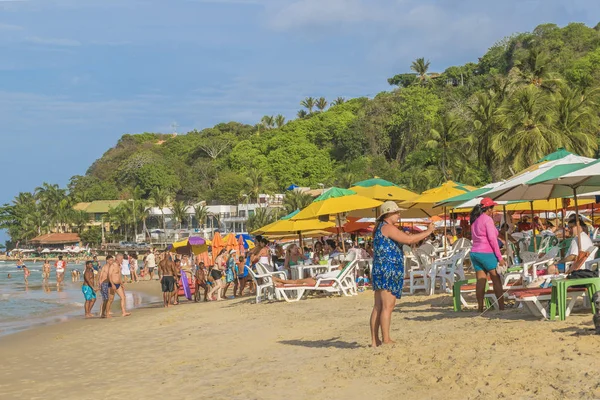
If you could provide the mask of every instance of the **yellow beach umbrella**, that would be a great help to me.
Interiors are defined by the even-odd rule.
[[[283,234],[288,233],[297,233],[305,231],[322,230],[335,226],[335,222],[322,221],[317,218],[312,218],[304,220],[292,220],[291,218],[295,217],[301,210],[297,210],[270,224],[251,232],[254,235],[272,234],[277,233]]]
[[[302,210],[291,219],[296,220],[309,219],[327,215],[336,215],[356,210],[369,209],[379,207],[382,203],[381,201],[359,195],[354,190],[344,189],[334,187],[328,190],[320,196],[315,199],[311,204]]]
[[[334,187],[328,190],[318,197],[308,206],[302,210],[291,219],[296,220],[308,219],[333,215],[337,215],[337,228],[342,226],[340,214],[346,213],[357,210],[366,209],[373,209],[379,207],[383,202],[357,194],[353,190],[343,189]],[[342,239],[342,247],[345,253],[345,244]]]
[[[363,196],[383,201],[391,200],[397,202],[406,201],[417,197],[418,194],[402,188],[389,181],[377,178],[371,179],[355,183],[350,189]]]

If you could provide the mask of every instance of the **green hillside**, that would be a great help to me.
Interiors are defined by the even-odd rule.
[[[426,58],[417,60],[398,75],[389,78],[390,90],[370,99],[299,99],[298,118],[287,122],[282,116],[266,116],[254,126],[231,122],[177,136],[148,133],[124,136],[98,160],[91,165],[85,176],[74,176],[60,199],[71,202],[134,197],[150,200],[154,187],[161,188],[170,198],[186,202],[200,200],[234,203],[262,192],[281,191],[291,184],[315,187],[319,184],[347,187],[353,182],[377,175],[419,192],[450,179],[477,186],[511,175],[560,147],[582,155],[595,156],[598,146],[600,67],[600,29],[573,23],[561,28],[553,24],[540,25],[531,33],[515,34],[496,43],[478,60],[434,74]],[[27,229],[16,226],[25,217],[16,211],[19,201],[2,209],[2,221],[14,240],[27,238],[43,223],[60,217],[46,215],[54,209],[43,202],[43,191],[32,194],[24,210],[40,212],[40,218]]]

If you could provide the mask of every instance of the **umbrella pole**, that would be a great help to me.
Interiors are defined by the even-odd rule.
[[[565,217],[566,212],[566,208],[565,199],[562,199],[561,221],[562,228],[562,232],[563,242],[566,238]],[[564,259],[565,250],[561,245],[561,255]]]
[[[597,203],[593,203],[592,206],[591,216],[592,224],[592,229],[594,229],[594,212],[595,204]]]
[[[576,221],[577,230],[579,233],[579,230],[580,226],[579,221],[578,202],[576,190],[577,189],[573,188],[574,200],[575,205]],[[581,236],[578,232],[577,237],[578,250],[580,254],[583,250],[584,251],[581,247]]]
[[[447,240],[446,236],[447,230],[447,210],[445,206],[444,208],[444,231],[443,235],[444,251],[444,255],[446,258],[447,254]]]
[[[301,231],[298,231],[298,235],[299,239],[300,248],[303,249],[303,240]]]
[[[505,243],[507,259],[510,260],[512,259],[512,251],[508,238],[508,229],[506,229],[505,232]],[[507,217],[506,206],[504,203],[503,208],[503,212],[504,222],[507,226],[508,228]]]
[[[341,240],[342,244],[342,248],[345,255],[346,252],[345,245],[343,237],[343,231],[340,235]],[[342,228],[341,227],[341,223],[340,214],[337,214],[337,221],[338,229]]]
[[[537,252],[537,246],[536,229],[534,219],[535,218],[534,213],[533,201],[530,201],[530,205],[532,220],[532,228],[533,226],[532,235],[534,247],[534,252]]]

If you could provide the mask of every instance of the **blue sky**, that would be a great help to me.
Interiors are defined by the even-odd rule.
[[[8,202],[20,191],[32,190],[45,181],[66,184],[72,175],[81,174],[124,133],[169,132],[175,121],[180,132],[212,126],[217,122],[235,120],[254,124],[264,115],[281,113],[292,119],[305,96],[345,97],[372,96],[389,87],[385,79],[399,72],[407,72],[411,61],[420,56],[431,60],[432,70],[441,72],[448,66],[474,61],[496,41],[514,32],[530,31],[539,23],[552,22],[563,26],[572,20],[594,26],[600,13],[600,1],[515,0],[419,0],[62,0],[0,1],[0,129],[3,149],[0,162],[4,177],[0,203]]]

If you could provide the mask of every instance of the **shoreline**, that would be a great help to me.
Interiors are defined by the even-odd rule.
[[[30,331],[60,325],[68,324],[77,321],[86,321],[99,319],[100,306],[102,299],[100,292],[97,292],[97,300],[92,311],[96,317],[86,319],[83,315],[83,306],[77,308],[70,311],[60,310],[55,311],[55,314],[46,316],[44,318],[30,317],[26,317],[26,320],[30,322],[29,325],[16,325],[11,328],[5,328],[5,332],[0,332],[0,340],[13,335],[20,335]],[[145,281],[134,284],[127,284],[126,289],[127,293],[135,293],[135,299],[140,295],[148,301],[139,305],[135,305],[130,309],[128,305],[128,311],[135,310],[136,314],[140,310],[147,308],[151,308],[157,305],[162,305],[162,294],[160,289],[160,285],[158,279],[153,281]],[[111,309],[116,317],[120,316],[120,302],[117,295]],[[74,282],[75,286],[81,284],[81,282]],[[84,302],[83,296],[81,296],[80,303]]]
[[[165,397],[191,398],[206,390],[215,398],[254,399],[300,399],[324,397],[336,399],[360,399],[367,395],[380,399],[394,399],[403,394],[413,398],[476,399],[487,398],[600,398],[600,391],[588,376],[596,376],[597,344],[590,313],[575,312],[565,321],[538,321],[523,310],[491,311],[482,316],[473,311],[453,312],[449,295],[423,296],[405,296],[394,310],[391,334],[398,344],[370,349],[368,321],[372,305],[371,291],[352,297],[312,297],[296,303],[272,302],[253,304],[253,297],[206,303],[182,302],[180,306],[164,309],[160,304],[138,309],[128,318],[75,320],[0,338],[0,352],[4,355],[0,368],[0,398],[98,399],[112,396],[155,399]],[[103,386],[98,382],[112,382],[116,376],[143,377],[143,384]]]

